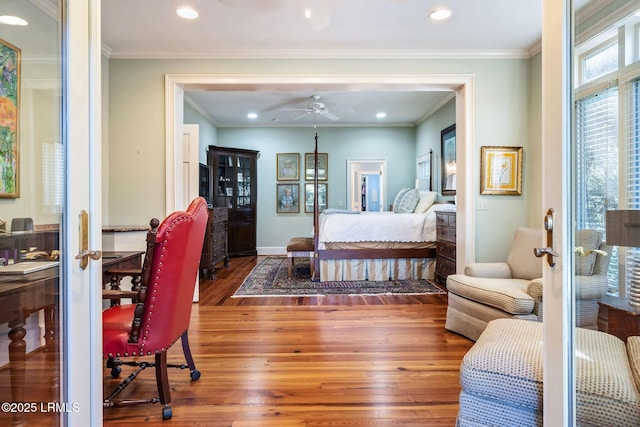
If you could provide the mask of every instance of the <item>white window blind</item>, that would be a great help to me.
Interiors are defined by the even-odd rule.
[[[626,83],[626,98],[627,102],[625,108],[626,112],[625,119],[626,134],[625,151],[625,169],[626,209],[640,209],[640,103],[640,79],[636,78]],[[639,259],[640,251],[638,248],[627,248],[627,259]],[[627,262],[626,275],[630,277],[632,262]],[[629,282],[627,279],[626,284],[627,294],[629,290]]]
[[[43,191],[43,199],[44,211],[47,213],[61,213],[64,200],[64,156],[63,145],[57,141],[52,143],[43,143],[42,147],[43,163],[42,161]]]
[[[619,167],[618,144],[618,87],[612,87],[576,101],[576,190],[576,223],[577,229],[595,229],[605,234],[606,210],[618,208]],[[612,257],[609,270],[609,286],[611,292],[618,293],[618,264],[617,257]]]

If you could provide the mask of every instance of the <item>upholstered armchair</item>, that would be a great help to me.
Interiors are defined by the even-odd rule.
[[[162,403],[162,419],[172,418],[172,411],[170,405],[171,398],[167,367],[189,368],[192,381],[200,378],[200,372],[196,370],[189,346],[187,332],[189,326],[193,295],[208,216],[205,198],[199,197],[192,202],[186,212],[174,212],[161,223],[156,219],[151,220],[151,229],[147,235],[147,249],[142,270],[142,276],[135,303],[112,306],[103,312],[103,353],[114,379],[120,375],[122,365],[133,366],[137,368],[106,397],[103,404],[105,408],[141,403]],[[155,368],[158,398],[114,400],[147,366]],[[182,347],[187,364],[174,365],[167,362],[167,351],[180,338]],[[154,356],[156,361],[143,361],[148,356]]]
[[[477,340],[489,321],[500,318],[517,318],[525,320],[542,321],[542,259],[534,256],[533,248],[543,247],[543,233],[542,229],[517,228],[506,262],[474,263],[466,266],[464,274],[449,275],[447,279],[448,303],[445,327],[449,330],[465,336],[473,340]],[[577,326],[597,330],[598,302],[607,289],[606,273],[610,257],[607,245],[601,241],[601,234],[593,230],[579,230],[576,235],[576,246],[580,248],[582,256],[577,256],[576,260],[577,274],[576,280],[577,316]]]

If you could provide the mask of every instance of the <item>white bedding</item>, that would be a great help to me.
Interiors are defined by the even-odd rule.
[[[325,242],[431,242],[436,240],[436,211],[455,209],[455,205],[447,204],[434,204],[424,214],[383,212],[362,212],[356,215],[352,214],[335,213],[327,214],[322,213],[319,217],[319,249],[324,249]]]

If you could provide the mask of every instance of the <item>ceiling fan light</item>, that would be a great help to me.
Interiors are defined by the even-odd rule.
[[[192,8],[188,6],[184,6],[177,9],[176,10],[177,15],[185,19],[192,19],[190,20],[196,19],[199,15],[197,11]]]
[[[449,18],[452,14],[452,10],[444,8],[438,8],[440,9],[435,9],[430,12],[429,15],[430,19],[437,21],[445,20]]]
[[[4,15],[0,16],[0,23],[8,25],[19,26],[27,26],[28,22],[25,20],[19,17],[10,15]]]

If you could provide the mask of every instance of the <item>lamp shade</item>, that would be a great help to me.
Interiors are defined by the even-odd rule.
[[[640,210],[611,210],[606,212],[606,240],[608,245],[631,247],[640,247]]]

